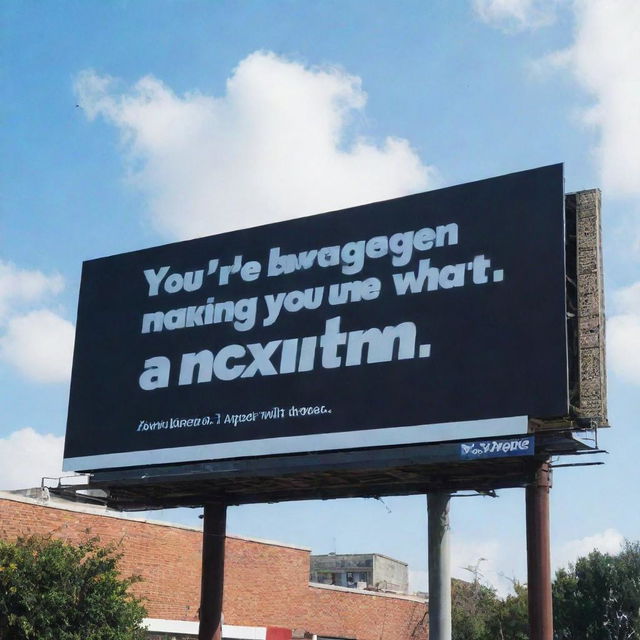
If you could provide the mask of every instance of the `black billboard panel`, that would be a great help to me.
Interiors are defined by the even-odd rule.
[[[530,418],[564,416],[568,411],[563,188],[562,165],[556,165],[339,211],[88,261],[83,265],[65,452],[65,470],[82,470],[503,435]]]

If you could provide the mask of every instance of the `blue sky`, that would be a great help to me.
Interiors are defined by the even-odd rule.
[[[70,0],[56,3],[6,0],[0,6],[3,35],[1,56],[2,125],[0,251],[0,488],[38,485],[41,475],[59,475],[81,261],[172,241],[381,199],[564,161],[567,191],[602,188],[608,328],[610,429],[602,433],[600,445],[610,451],[605,466],[557,470],[552,501],[554,563],[563,564],[594,547],[615,551],[623,537],[640,538],[637,416],[640,405],[640,43],[640,6],[635,0],[591,1],[480,0],[451,2],[324,0],[320,1]],[[231,509],[229,531],[309,546],[317,553],[376,551],[410,562],[416,589],[426,586],[426,500],[419,497],[256,506]],[[504,591],[509,583],[499,574],[524,579],[524,492],[510,489],[496,498],[455,498],[452,511],[455,571],[478,562],[487,579]],[[153,516],[194,522],[195,512],[164,512]]]

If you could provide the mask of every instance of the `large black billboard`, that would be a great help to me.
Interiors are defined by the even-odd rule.
[[[83,264],[65,451],[65,470],[80,470],[491,436],[517,432],[529,417],[545,418],[566,415],[568,408],[563,186],[562,164],[323,214],[88,261]]]

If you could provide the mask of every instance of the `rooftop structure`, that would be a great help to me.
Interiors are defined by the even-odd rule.
[[[310,566],[310,581],[318,583],[353,588],[387,591],[404,594],[408,593],[408,565],[401,561],[379,554],[339,554],[331,553],[324,555],[312,555]]]

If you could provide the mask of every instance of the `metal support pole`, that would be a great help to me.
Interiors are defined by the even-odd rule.
[[[451,640],[451,585],[449,508],[450,494],[443,492],[435,492],[427,494],[428,512],[428,558],[429,592],[429,640]]]
[[[553,640],[553,631],[552,590],[550,554],[549,499],[551,484],[551,470],[546,460],[537,469],[534,483],[526,488],[527,563],[528,567],[528,603],[530,640]]]
[[[204,505],[202,556],[200,618],[198,640],[221,640],[222,634],[222,611],[224,580],[225,541],[226,533],[226,505],[218,503]]]

